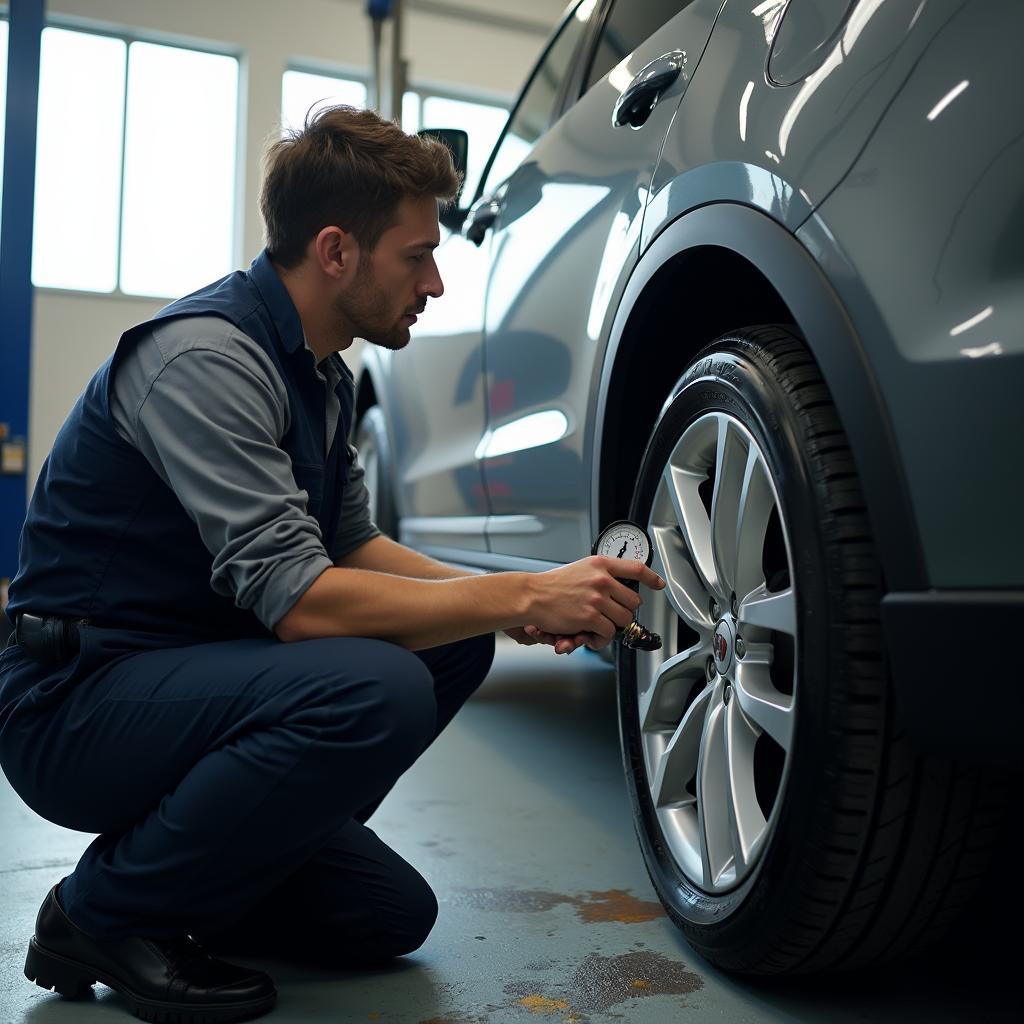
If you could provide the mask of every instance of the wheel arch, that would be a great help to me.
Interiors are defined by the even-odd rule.
[[[927,588],[923,557],[889,419],[871,367],[853,325],[826,277],[802,244],[786,229],[755,208],[720,202],[695,209],[667,225],[642,255],[624,288],[595,385],[598,398],[590,429],[592,469],[591,526],[624,517],[646,444],[675,385],[694,355],[706,344],[727,331],[763,323],[793,324],[804,336],[832,394],[857,467],[888,590]],[[690,293],[700,297],[699,305],[687,310],[685,300]],[[644,393],[646,401],[629,400]]]

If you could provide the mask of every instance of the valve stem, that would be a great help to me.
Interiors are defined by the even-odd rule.
[[[631,649],[650,651],[659,650],[662,646],[662,640],[659,635],[650,631],[635,619],[629,625],[622,630],[620,634],[622,642],[625,646]]]

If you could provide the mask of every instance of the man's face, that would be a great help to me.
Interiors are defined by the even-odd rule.
[[[416,198],[404,197],[397,206],[395,223],[383,233],[369,256],[363,255],[351,285],[337,299],[337,310],[353,329],[353,335],[394,351],[405,347],[410,339],[410,328],[424,308],[428,297],[441,297],[443,285],[432,253],[439,243],[439,232],[436,200],[429,195]]]

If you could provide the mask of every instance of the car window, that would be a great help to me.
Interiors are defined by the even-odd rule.
[[[584,91],[601,79],[656,31],[687,6],[693,0],[645,0],[641,4],[631,0],[615,0],[605,21],[586,82]]]
[[[516,169],[537,140],[551,124],[562,85],[571,69],[573,57],[595,6],[595,0],[582,0],[573,14],[565,22],[530,81],[494,154],[483,188],[483,194],[489,193]]]

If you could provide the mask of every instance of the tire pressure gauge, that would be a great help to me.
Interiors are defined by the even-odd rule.
[[[600,532],[592,548],[592,554],[615,558],[639,561],[649,566],[652,560],[653,550],[651,540],[644,528],[628,520],[620,520],[612,523]],[[634,617],[633,621],[617,635],[626,648],[651,651],[660,649],[662,645],[661,637],[640,624]],[[639,585],[636,581],[624,580],[627,586],[638,591]]]
[[[602,530],[594,544],[592,554],[640,561],[649,566],[652,559],[653,551],[650,538],[642,527],[628,520],[618,520]]]

